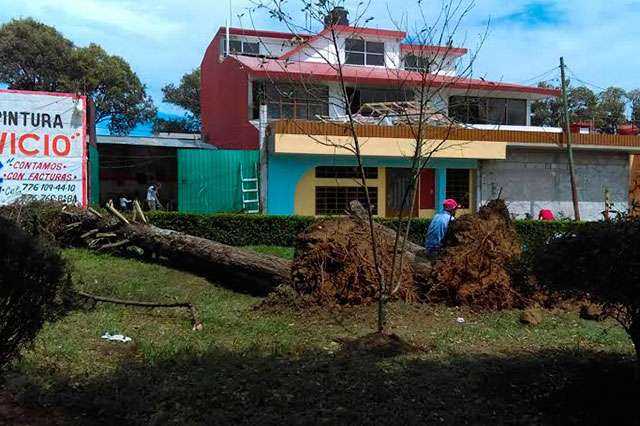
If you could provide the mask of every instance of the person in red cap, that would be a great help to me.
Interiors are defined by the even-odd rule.
[[[454,199],[446,199],[443,203],[443,212],[435,214],[428,228],[426,242],[426,248],[429,253],[433,252],[441,248],[441,242],[446,232],[451,221],[455,220],[456,210],[462,207]]]
[[[555,220],[553,213],[550,209],[542,209],[539,211],[538,220],[548,221],[552,221]]]

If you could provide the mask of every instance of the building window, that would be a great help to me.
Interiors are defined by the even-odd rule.
[[[345,46],[345,63],[355,65],[384,66],[385,62],[384,55],[384,43],[380,42],[372,42],[357,38],[346,39]]]
[[[446,169],[446,198],[452,198],[465,208],[470,208],[470,169]]]
[[[526,116],[527,111],[526,100],[522,99],[490,98],[469,97],[461,96],[451,96],[449,99],[449,117],[460,122],[470,124],[518,125],[526,125],[527,121]]]
[[[397,90],[379,89],[367,88],[357,89],[350,87],[345,88],[349,99],[350,111],[354,114],[358,112],[363,104],[368,103],[393,102],[402,102],[407,101],[411,102],[415,100],[413,92],[405,90]],[[363,111],[362,114],[366,115],[370,114],[370,111]]]
[[[405,70],[419,71],[428,70],[430,64],[430,60],[428,57],[413,55],[415,54],[409,54],[404,57],[404,66]]]
[[[352,178],[357,179],[361,178],[359,167],[353,166],[320,166],[315,168],[315,178]],[[364,167],[365,177],[368,179],[378,179],[378,167]]]
[[[250,42],[238,40],[230,40],[229,45],[230,50],[232,54],[236,54],[248,56],[259,56],[259,42]],[[225,57],[227,55],[226,48],[226,39],[223,39],[223,53]]]
[[[254,82],[253,89],[253,119],[259,119],[259,107],[262,103],[267,105],[267,114],[269,119],[291,119],[312,120],[317,119],[317,115],[324,116],[328,115],[329,96],[328,87],[307,85],[306,86],[283,83]]]
[[[317,186],[315,189],[316,193],[315,195],[316,205],[315,210],[317,215],[337,215],[344,214],[348,207],[351,201],[357,200],[366,206],[366,197],[364,187],[335,187]],[[378,187],[368,187],[369,193],[374,214],[377,214],[378,192]]]

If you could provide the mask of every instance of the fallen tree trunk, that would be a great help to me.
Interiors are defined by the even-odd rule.
[[[219,243],[206,239],[148,225],[128,225],[122,227],[121,232],[123,237],[129,240],[131,245],[141,248],[146,252],[154,253],[167,258],[168,263],[180,269],[189,271],[240,290],[248,291],[254,294],[266,295],[277,286],[289,282],[291,264],[290,260],[248,251]]]
[[[130,224],[118,215],[94,210],[85,211],[71,207],[64,207],[55,203],[37,203],[9,205],[0,208],[0,214],[15,221],[29,233],[47,238],[62,246],[83,247],[103,252],[132,255],[132,248],[141,249],[147,259],[162,257],[162,262],[182,270],[202,276],[229,288],[257,295],[266,295],[281,284],[288,284],[290,280],[291,261],[273,256],[248,251],[202,238],[139,223]]]

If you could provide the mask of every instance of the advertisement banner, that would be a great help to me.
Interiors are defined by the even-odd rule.
[[[68,204],[87,206],[86,186],[86,101],[84,97],[70,94],[5,90],[0,90],[0,206],[17,201],[48,200],[59,201]]]

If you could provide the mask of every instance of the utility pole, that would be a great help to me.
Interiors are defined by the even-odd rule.
[[[569,164],[569,169],[573,203],[575,220],[580,221],[579,203],[577,190],[577,186],[573,156],[568,105],[566,81],[565,76],[565,66],[563,57],[560,57],[561,78],[562,86],[563,105],[565,121],[565,134],[567,145]]]

